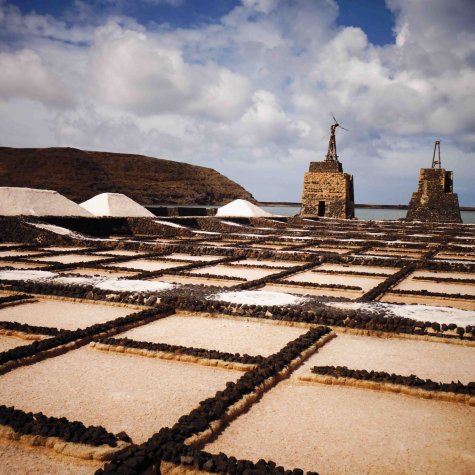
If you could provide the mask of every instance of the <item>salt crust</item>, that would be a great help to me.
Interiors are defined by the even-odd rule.
[[[412,304],[397,305],[388,303],[374,302],[369,303],[349,302],[332,302],[325,304],[334,307],[344,309],[369,311],[374,313],[379,312],[385,312],[387,317],[392,317],[394,316],[408,318],[418,321],[426,321],[449,324],[453,323],[458,326],[475,325],[475,311],[462,310],[449,307],[441,307]]]
[[[0,215],[5,216],[69,216],[92,217],[91,213],[55,191],[50,190],[13,187],[0,187]]]
[[[38,223],[32,223],[30,222],[26,224],[28,224],[37,228],[44,229],[53,233],[65,236],[69,236],[78,239],[83,238],[87,238],[81,234],[60,226],[50,224]]]
[[[117,193],[102,193],[80,204],[81,207],[93,215],[97,216],[120,217],[155,217],[155,215],[139,204],[130,198],[123,194]]]
[[[4,321],[15,322],[37,326],[54,327],[66,330],[75,330],[79,328],[85,328],[93,324],[106,322],[120,317],[124,317],[134,312],[129,308],[106,305],[100,305],[89,303],[80,303],[49,299],[39,299],[39,301],[34,303],[27,303],[17,306],[0,309],[0,321]]]
[[[451,402],[463,403],[471,406],[475,406],[475,398],[467,394],[460,394],[442,391],[432,391],[414,387],[410,387],[403,385],[386,382],[369,381],[352,378],[335,377],[327,375],[321,375],[312,374],[299,376],[298,380],[304,382],[316,383],[339,386],[343,386],[382,391],[405,395],[423,399],[430,399]]]
[[[123,279],[96,277],[86,277],[60,276],[56,273],[47,271],[23,270],[9,270],[5,271],[0,271],[0,280],[20,280],[49,281],[53,283],[81,285],[92,285],[97,288],[114,291],[143,292],[157,292],[174,288],[175,284],[157,281],[152,282],[143,280]]]
[[[305,302],[307,299],[303,297],[299,297],[285,293],[260,291],[250,291],[242,290],[244,291],[222,292],[208,296],[208,300],[219,300],[231,303],[240,304],[273,306],[296,305]]]
[[[440,382],[449,383],[453,381],[460,381],[465,384],[475,379],[475,355],[473,347],[454,345],[431,341],[413,340],[402,338],[379,338],[375,336],[367,336],[338,333],[336,338],[308,360],[292,377],[311,374],[311,368],[315,366],[346,366],[352,369],[381,371],[403,375],[416,375],[421,378]]]
[[[1,471],[5,474],[17,474],[19,473],[31,475],[90,475],[94,468],[87,465],[82,465],[76,459],[66,458],[59,459],[56,455],[52,455],[37,447],[26,447],[21,445],[17,442],[2,440],[0,443],[0,449]]]
[[[239,321],[225,318],[218,318],[202,316],[197,316],[190,314],[178,314],[161,319],[133,329],[116,336],[116,338],[126,337],[133,340],[176,345],[243,354],[268,356],[278,351],[288,343],[296,338],[306,331],[305,328],[277,326],[259,322],[254,319],[247,320],[243,318]]]
[[[275,215],[267,212],[261,208],[246,200],[241,199],[237,199],[226,205],[217,209],[216,217],[271,217]]]
[[[266,393],[261,400],[227,427],[217,440],[205,446],[205,450],[212,453],[223,452],[256,462],[261,458],[274,461],[279,465],[333,474],[364,473],[383,473],[389,475],[405,473],[473,473],[475,466],[473,451],[473,432],[474,428],[473,409],[465,405],[411,398],[395,394],[351,388],[290,382],[283,382]]]
[[[159,224],[176,228],[179,228],[186,229],[186,227],[172,222],[160,220],[154,220],[155,223]]]
[[[229,381],[236,381],[240,374],[234,371],[154,358],[146,358],[112,352],[95,351],[88,348],[79,348],[53,358],[49,358],[29,366],[23,366],[3,375],[0,387],[0,399],[3,404],[16,406],[25,411],[42,412],[51,417],[65,417],[71,420],[79,420],[86,425],[100,425],[112,433],[126,431],[135,443],[142,443],[162,427],[170,427],[184,414],[188,413],[203,399],[211,397]]]

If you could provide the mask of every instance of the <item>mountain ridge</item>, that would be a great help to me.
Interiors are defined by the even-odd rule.
[[[100,193],[107,192],[123,193],[143,205],[220,205],[239,198],[255,202],[254,197],[243,187],[211,168],[136,154],[89,151],[68,147],[26,148],[0,147],[0,186],[11,186],[50,189],[57,191],[73,201],[82,202]]]

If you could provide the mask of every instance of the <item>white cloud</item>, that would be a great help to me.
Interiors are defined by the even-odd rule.
[[[7,100],[14,98],[26,98],[38,101],[44,104],[59,107],[67,107],[73,105],[73,95],[61,80],[50,72],[38,54],[31,50],[24,49],[13,53],[0,53],[0,98]]]

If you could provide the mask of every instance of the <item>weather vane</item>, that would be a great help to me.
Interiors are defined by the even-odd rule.
[[[330,128],[330,136],[328,148],[325,161],[338,161],[335,132],[337,127],[339,127],[347,132],[349,130],[340,125],[334,115],[331,113],[334,123]]]
[[[432,161],[432,168],[441,168],[441,164],[440,147],[440,140],[436,140],[434,144],[433,158]],[[437,157],[436,159],[436,152],[438,152]]]

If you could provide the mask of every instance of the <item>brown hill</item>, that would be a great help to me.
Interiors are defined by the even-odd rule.
[[[0,186],[8,186],[50,189],[57,191],[73,201],[82,202],[100,193],[107,192],[123,193],[141,204],[174,204],[191,205],[224,204],[234,199],[240,198],[255,201],[251,194],[242,187],[213,169],[184,163],[131,154],[84,151],[72,148],[16,148],[0,147]]]

